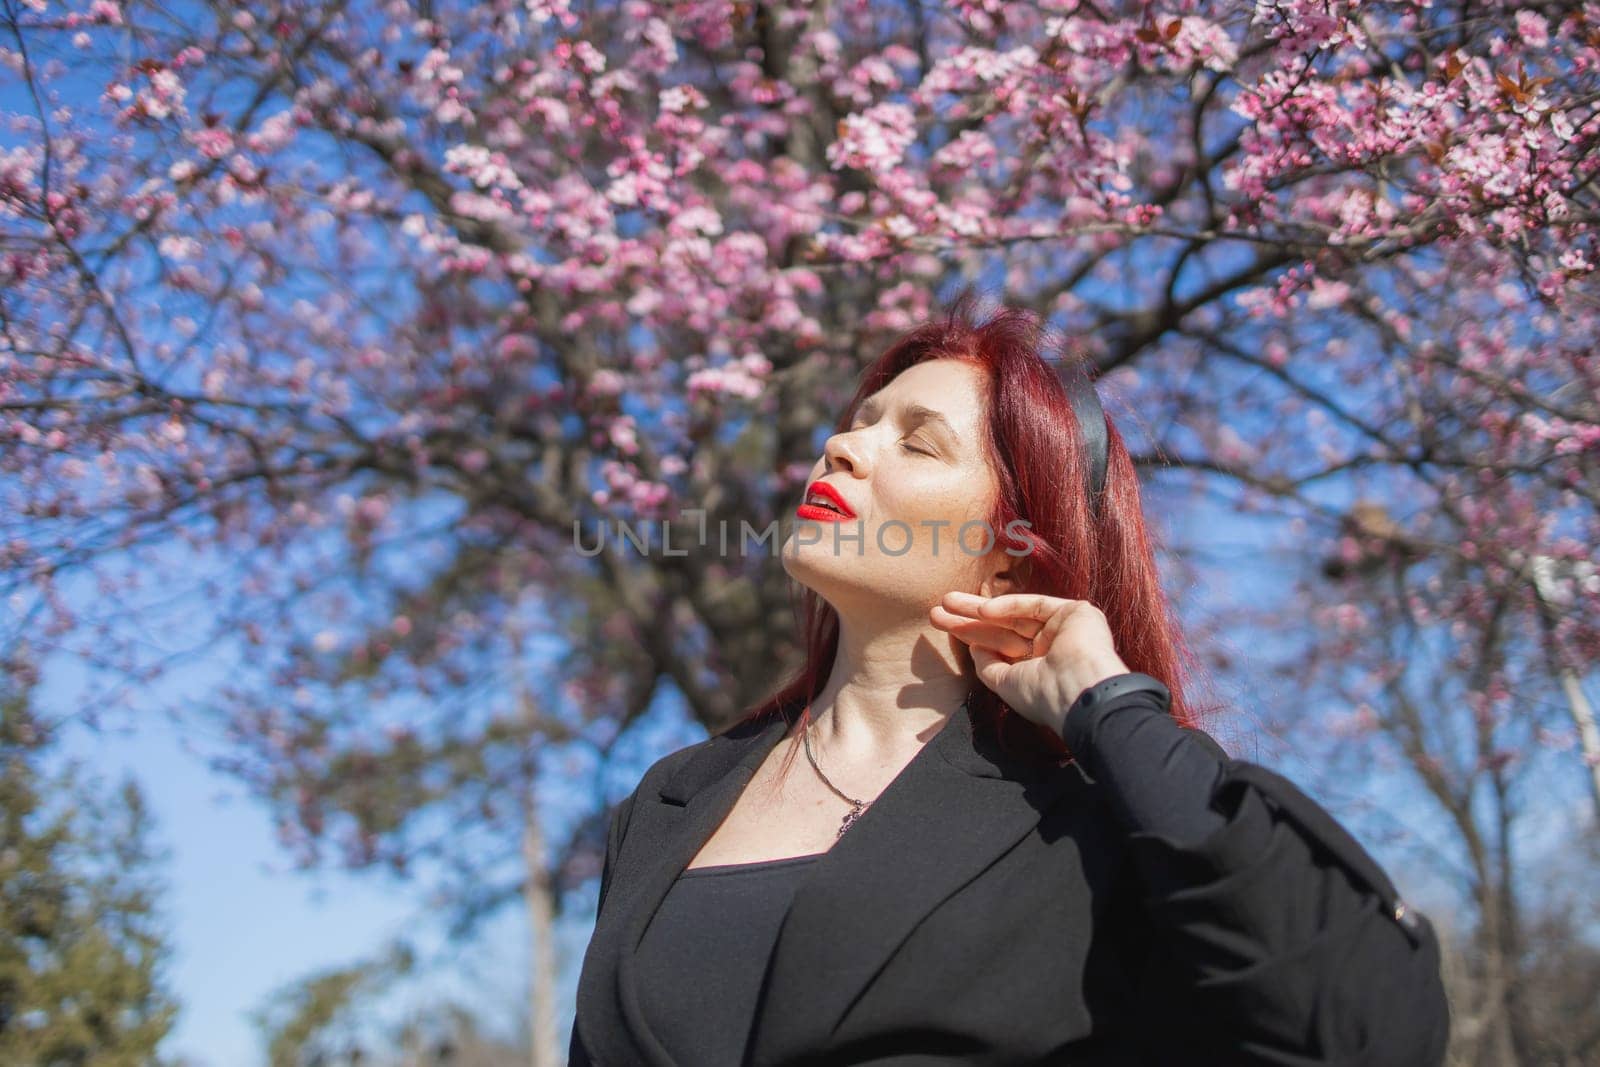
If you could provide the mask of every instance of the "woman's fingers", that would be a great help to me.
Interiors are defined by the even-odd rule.
[[[1002,621],[980,620],[950,612],[941,605],[935,605],[930,612],[930,619],[938,626],[970,645],[981,646],[1011,658],[1023,658],[1033,655],[1034,643],[1031,636],[1020,633],[1012,626]]]
[[[988,606],[1003,598],[985,598],[962,592],[952,591],[943,597],[940,606],[952,615],[1008,627],[1030,641],[1043,629],[1050,614],[1036,615],[1031,612],[1019,612],[1014,614]]]
[[[1063,698],[1078,693],[1098,679],[1131,670],[1115,653],[1115,643],[1105,613],[1090,601],[1027,593],[1013,593],[990,597],[951,590],[930,610],[933,623],[968,643],[980,679],[1010,707],[1036,722],[1058,728]]]
[[[1048,620],[1065,606],[1081,602],[1040,594],[1020,593],[1016,594],[1004,594],[986,599],[978,598],[981,602],[976,608],[983,617],[1004,617],[1036,620],[1042,623]]]
[[[1099,610],[1090,601],[1069,599],[1042,594],[1004,594],[988,598],[953,590],[942,598],[943,605],[953,613],[975,618],[1009,623],[1030,637],[1049,625],[1058,629],[1067,618]]]

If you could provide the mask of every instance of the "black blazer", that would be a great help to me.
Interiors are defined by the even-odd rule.
[[[957,712],[799,882],[764,978],[745,1062],[753,1067],[815,1065],[1059,1064],[1068,1067],[1131,1065],[1434,1067],[1443,1063],[1450,1022],[1433,925],[1402,902],[1386,873],[1336,821],[1287,780],[1259,765],[1229,759],[1211,802],[1229,822],[1198,849],[1178,849],[1170,839],[1120,826],[1097,785],[1079,768],[1003,752],[965,708]],[[597,920],[580,973],[569,1065],[675,1065],[641,1015],[634,968],[635,946],[673,881],[714,832],[789,724],[774,714],[678,750],[656,762],[611,817]]]

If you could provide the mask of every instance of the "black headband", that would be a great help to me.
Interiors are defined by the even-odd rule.
[[[1087,471],[1087,489],[1091,512],[1098,514],[1106,476],[1108,444],[1108,434],[1105,415],[1093,383],[1082,363],[1074,363],[1065,377],[1070,400],[1083,438]]]

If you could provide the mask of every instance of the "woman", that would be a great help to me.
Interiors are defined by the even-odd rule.
[[[782,557],[786,572],[805,587],[807,663],[799,676],[731,729],[658,760],[611,818],[597,922],[580,975],[570,1063],[702,1067],[736,1064],[1382,1065],[1428,1067],[1442,1063],[1450,1024],[1432,923],[1402,902],[1382,868],[1324,811],[1282,776],[1228,756],[1194,721],[1180,690],[1187,652],[1160,590],[1130,456],[1076,364],[1064,380],[1041,352],[1042,331],[1030,314],[1009,308],[978,324],[967,291],[943,320],[914,330],[872,364],[814,470]]]

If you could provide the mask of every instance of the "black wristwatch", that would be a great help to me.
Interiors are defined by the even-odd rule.
[[[1065,723],[1080,707],[1085,708],[1112,700],[1126,693],[1147,690],[1157,692],[1170,706],[1171,694],[1167,686],[1157,678],[1142,672],[1129,672],[1107,678],[1086,689],[1076,699],[1062,720],[1063,735],[1065,731]]]

